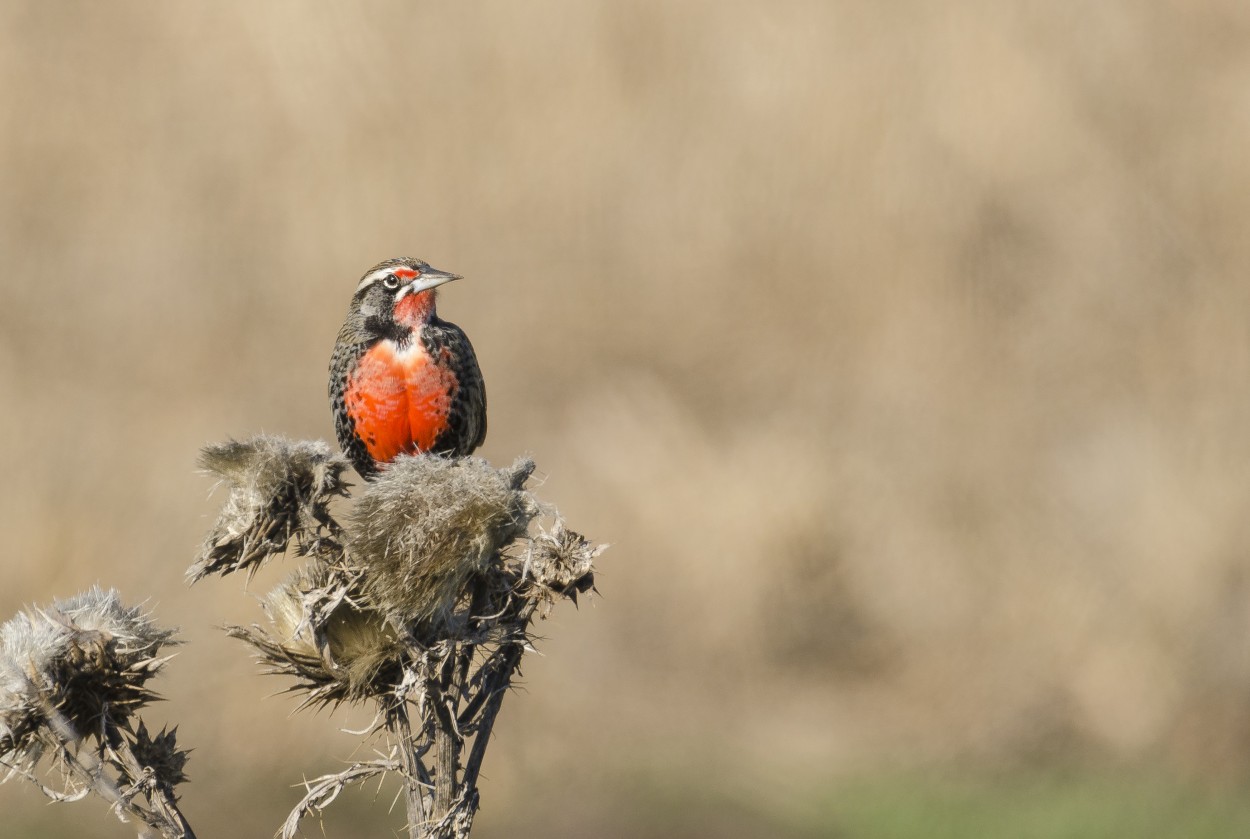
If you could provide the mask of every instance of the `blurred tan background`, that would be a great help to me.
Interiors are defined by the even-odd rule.
[[[440,311],[471,334],[488,381],[491,433],[482,453],[500,464],[531,452],[546,479],[539,491],[590,536],[609,543],[594,605],[557,611],[521,692],[509,697],[487,765],[478,834],[497,836],[895,836],[838,793],[870,778],[997,779],[1038,772],[1146,773],[1227,808],[1250,780],[1250,80],[1250,6],[1230,0],[1128,3],[537,0],[529,3],[0,3],[0,435],[5,441],[1,615],[103,582],[185,631],[152,720],[175,722],[194,751],[185,809],[202,836],[268,836],[300,794],[293,783],[343,766],[361,714],[303,716],[216,626],[255,619],[258,596],[282,573],[184,586],[181,577],[220,500],[193,466],[201,444],[262,431],[332,439],[324,370],[357,277],[383,257],[414,254],[469,278],[444,291]],[[98,801],[53,808],[15,781],[0,789],[17,836],[125,836]],[[328,836],[385,835],[403,823],[386,790],[349,797]]]

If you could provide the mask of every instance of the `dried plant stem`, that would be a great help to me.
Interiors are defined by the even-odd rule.
[[[198,839],[177,805],[176,799],[171,788],[154,776],[150,769],[145,769],[136,757],[128,739],[114,729],[111,740],[114,744],[110,747],[126,774],[131,778],[137,792],[141,789],[154,809],[154,814],[160,818],[160,824],[154,826],[168,839]]]
[[[190,827],[172,802],[170,806],[177,815],[177,824],[167,821],[158,814],[147,810],[134,802],[134,795],[123,792],[114,781],[104,774],[102,762],[93,759],[94,766],[89,765],[73,753],[67,745],[61,745],[58,751],[58,759],[68,772],[85,790],[90,789],[108,802],[120,821],[126,823],[129,816],[145,826],[137,832],[140,839],[149,839],[158,835],[167,839],[197,839]],[[46,794],[56,800],[63,798],[40,784]]]
[[[106,761],[90,752],[83,753],[87,763],[71,750],[69,744],[81,742],[72,725],[56,708],[45,704],[44,712],[50,728],[58,739],[57,752],[60,762],[85,790],[90,789],[110,803],[114,812],[124,824],[129,816],[146,826],[137,834],[144,839],[158,834],[166,839],[196,839],[194,832],[178,807],[172,791],[141,765],[124,733],[113,721],[106,718],[102,724],[101,742],[107,744],[108,762],[120,769],[123,777],[132,781],[125,791],[104,772]],[[134,801],[142,793],[154,807],[150,811]],[[52,792],[40,784],[47,795]],[[61,796],[53,795],[54,801]]]
[[[470,620],[469,636],[493,623],[498,641],[473,674],[472,665],[481,645],[471,641],[455,642],[439,667],[437,675],[425,684],[426,724],[432,746],[434,789],[425,833],[413,833],[413,839],[467,839],[479,804],[477,783],[497,714],[526,648],[530,622],[541,601],[536,589],[523,593],[513,588],[499,614]],[[492,605],[484,586],[474,591],[473,604],[478,609]],[[466,732],[472,732],[473,742],[466,759],[462,761]]]
[[[462,742],[456,728],[454,716],[448,704],[458,702],[460,693],[452,691],[453,671],[459,673],[457,665],[461,655],[460,644],[443,662],[442,671],[431,697],[433,701],[434,748],[436,764],[435,777],[434,820],[441,823],[450,812],[454,803],[459,771],[459,758]]]
[[[454,733],[448,730],[447,720],[450,716],[445,705],[436,712],[438,716],[434,734],[436,766],[435,775],[434,817],[436,821],[441,821],[447,816],[454,804],[460,745]]]
[[[476,791],[476,784],[495,721],[510,683],[512,675],[519,663],[523,649],[519,646],[508,652],[505,663],[496,674],[483,685],[483,693],[488,695],[476,732],[473,745],[466,766],[464,780],[465,787]]]
[[[475,731],[473,746],[466,764],[463,782],[466,789],[471,790],[476,794],[476,784],[494,724],[513,675],[518,668],[525,649],[528,627],[539,602],[536,598],[529,598],[514,619],[514,635],[505,646],[496,651],[495,657],[482,665],[484,676],[476,699],[482,699],[484,703]]]
[[[283,837],[293,837],[299,835],[299,824],[301,819],[310,814],[320,812],[327,808],[348,785],[362,783],[370,778],[390,772],[402,772],[403,768],[397,763],[391,760],[384,759],[354,765],[343,772],[324,776],[305,782],[306,794],[284,823],[279,835]]]
[[[398,739],[398,744],[406,791],[408,826],[411,839],[421,839],[428,821],[422,777],[425,773],[412,731],[407,698],[396,704],[391,714],[388,723],[388,728],[393,738]]]

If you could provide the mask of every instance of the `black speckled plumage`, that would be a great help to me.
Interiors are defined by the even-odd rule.
[[[421,274],[437,273],[421,260],[405,258],[384,261],[366,272],[352,298],[346,319],[339,333],[330,362],[329,395],[338,441],[344,453],[363,478],[370,479],[377,473],[379,466],[359,433],[349,410],[348,390],[362,358],[381,342],[388,341],[401,350],[418,340],[435,364],[449,367],[453,376],[446,424],[427,451],[452,457],[471,454],[485,439],[487,428],[484,381],[471,343],[461,328],[438,317],[431,297],[427,316],[416,327],[399,322],[395,313],[396,300],[404,286],[387,288],[388,270],[411,271]],[[409,451],[418,450],[414,442]]]

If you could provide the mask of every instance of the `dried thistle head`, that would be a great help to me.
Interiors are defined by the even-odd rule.
[[[162,647],[176,643],[173,630],[159,628],[140,607],[123,607],[116,591],[94,588],[69,599],[55,602],[50,608],[22,612],[0,627],[0,757],[17,755],[19,759],[41,731],[54,727],[54,717],[68,721],[73,732],[59,732],[59,737],[97,735],[105,718],[123,727],[132,713],[157,696],[146,687],[147,681],[161,669],[169,658],[159,656]]]
[[[525,533],[531,519],[542,511],[539,503],[522,487],[535,467],[529,459],[519,459],[508,469],[496,469],[480,458],[449,459],[427,455],[398,457],[358,498],[351,517],[346,547],[349,564],[360,570],[365,601],[401,626],[423,632],[446,623],[470,579],[496,561],[500,550]]]
[[[526,575],[535,583],[555,594],[566,596],[576,602],[576,595],[594,588],[593,564],[595,559],[607,549],[607,544],[594,544],[578,533],[566,528],[562,519],[557,518],[551,531],[539,528],[537,533],[530,538],[529,548],[525,558]]]
[[[156,735],[151,735],[144,723],[140,721],[134,731],[132,747],[134,755],[140,766],[150,768],[154,773],[157,780],[172,789],[188,779],[184,771],[189,755],[189,751],[177,747],[177,728],[169,729],[164,728]]]
[[[315,550],[339,531],[327,508],[333,497],[347,494],[341,476],[348,462],[322,441],[292,441],[279,437],[262,435],[243,441],[232,441],[203,448],[199,465],[229,485],[231,493],[202,547],[198,559],[187,572],[191,583],[211,573],[228,573],[242,569],[254,572],[268,557],[284,553],[294,537],[300,554]]]
[[[299,681],[292,689],[309,693],[305,704],[337,704],[389,693],[399,678],[403,649],[394,630],[379,612],[355,604],[355,582],[341,570],[315,560],[289,577],[266,596],[263,604],[270,626],[232,627],[229,633],[254,647],[270,673],[295,676]]]
[[[20,753],[32,745],[32,739],[46,721],[46,707],[39,686],[52,678],[44,679],[40,674],[60,670],[54,663],[63,635],[61,628],[47,620],[33,618],[28,613],[20,613],[0,627],[0,760],[9,762],[15,753]]]

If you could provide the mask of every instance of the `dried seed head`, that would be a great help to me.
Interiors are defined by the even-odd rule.
[[[211,573],[228,573],[242,569],[252,572],[271,556],[283,554],[294,537],[300,554],[314,551],[339,531],[327,507],[335,496],[347,494],[341,476],[348,462],[323,442],[292,441],[279,437],[261,435],[245,441],[233,441],[204,448],[200,462],[202,467],[230,485],[230,495],[202,547],[198,559],[187,572],[191,583]]]
[[[162,729],[155,737],[150,734],[144,723],[140,721],[134,731],[134,741],[131,747],[138,762],[142,766],[152,769],[157,779],[171,789],[181,783],[187,780],[184,770],[189,756],[188,750],[178,749],[176,739],[177,729]],[[134,782],[140,779],[130,779]]]
[[[155,696],[145,684],[169,659],[158,657],[162,646],[173,644],[174,631],[158,628],[139,607],[123,607],[116,591],[94,588],[73,598],[55,602],[51,608],[20,613],[0,628],[0,755],[22,752],[42,728],[51,724],[50,717],[58,715],[68,721],[78,737],[96,734],[104,716],[119,724]]]
[[[315,561],[295,573],[268,594],[263,603],[270,627],[230,628],[230,634],[254,646],[270,673],[296,676],[299,681],[293,689],[309,693],[305,704],[330,704],[352,702],[390,692],[399,678],[403,646],[398,642],[397,635],[379,612],[353,604],[354,584],[341,571]]]
[[[34,621],[27,613],[20,613],[0,627],[0,760],[9,761],[14,753],[26,749],[45,718],[39,687],[41,673],[49,669],[53,658],[54,643],[61,637],[60,629],[46,620]]]
[[[362,571],[362,587],[368,602],[403,627],[413,627],[419,633],[444,625],[473,575],[486,569],[504,547],[525,533],[531,519],[541,511],[539,503],[522,487],[534,468],[532,460],[520,459],[510,469],[496,469],[480,458],[449,459],[435,456],[398,457],[360,495],[353,510],[346,548],[349,562]]]
[[[538,584],[558,594],[564,594],[576,600],[576,593],[583,593],[594,587],[593,561],[609,546],[602,544],[593,544],[582,535],[566,528],[562,519],[557,519],[551,532],[541,528],[530,540],[530,548],[525,560],[529,576]]]

